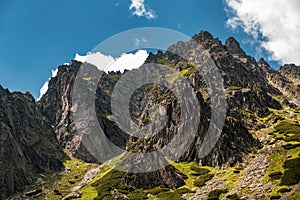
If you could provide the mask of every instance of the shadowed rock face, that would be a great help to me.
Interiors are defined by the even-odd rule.
[[[300,84],[300,66],[298,66],[294,64],[286,64],[279,68],[278,72],[284,76],[286,77],[293,82]]]
[[[300,106],[300,66],[299,66],[292,64],[287,64],[285,65],[284,65],[277,70],[277,72],[286,78],[292,83],[288,85],[283,89],[283,93],[292,99],[292,102],[297,105]]]
[[[72,122],[71,118],[72,118],[70,109],[72,105],[70,96],[72,92],[74,82],[76,75],[81,63],[76,62],[72,62],[72,65],[68,66],[60,66],[58,69],[58,75],[50,80],[47,92],[39,101],[39,109],[55,127],[56,134],[57,138],[63,147],[66,148],[68,143],[72,139],[74,135],[71,130],[70,125]]]
[[[289,65],[285,65],[276,70],[270,67],[268,63],[262,58],[258,63],[258,66],[261,68],[262,72],[267,79],[269,83],[270,84],[275,88],[277,89],[283,94],[287,97],[291,99],[291,103],[295,104],[299,106],[300,104],[300,67],[293,64]]]
[[[74,121],[73,116],[71,111],[72,105],[72,96],[74,82],[78,71],[82,63],[74,60],[70,65],[66,65],[58,67],[58,72],[56,77],[52,78],[49,83],[48,89],[45,95],[40,99],[39,104],[39,109],[44,116],[50,121],[53,126],[58,140],[60,144],[63,148],[67,150],[75,157],[83,160],[87,162],[97,162],[97,160],[87,151],[85,147],[81,142],[81,136],[78,135],[74,127]]]
[[[230,37],[226,40],[225,45],[225,46],[228,52],[233,55],[246,56],[245,52],[240,48],[240,44],[232,37]]]
[[[40,112],[37,107],[34,98],[28,93],[24,94],[20,93],[11,93],[0,86],[0,161],[1,165],[0,176],[0,199],[4,199],[10,195],[22,190],[27,185],[33,182],[37,178],[37,174],[42,173],[61,170],[63,168],[62,161],[64,157],[63,149],[59,145],[55,137],[55,133],[51,125]]]

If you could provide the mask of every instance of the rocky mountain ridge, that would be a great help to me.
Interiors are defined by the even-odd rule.
[[[254,154],[258,150],[264,152],[265,146],[271,138],[264,135],[258,136],[253,134],[262,130],[270,129],[283,120],[295,117],[297,123],[297,109],[299,112],[299,66],[293,65],[284,65],[278,70],[271,68],[267,62],[262,59],[258,61],[244,52],[237,41],[230,36],[224,44],[205,30],[191,37],[200,44],[192,47],[188,42],[179,42],[173,45],[165,52],[158,51],[156,55],[151,53],[145,63],[160,63],[178,70],[188,81],[192,86],[201,107],[200,126],[192,144],[177,161],[169,166],[155,172],[140,174],[123,173],[112,170],[98,180],[94,180],[93,187],[98,189],[95,195],[98,199],[106,198],[125,199],[132,194],[126,194],[125,190],[149,190],[159,186],[167,191],[171,188],[175,190],[181,186],[191,188],[190,181],[198,173],[194,164],[198,166],[210,166],[209,171],[215,171],[215,168],[228,169],[235,167],[243,168],[248,161],[248,155]],[[34,160],[28,167],[37,163],[43,169],[49,168],[53,170],[58,170],[62,168],[63,154],[57,143],[68,152],[71,156],[89,163],[97,163],[96,159],[88,152],[82,141],[82,136],[78,134],[74,124],[72,95],[75,78],[82,63],[74,60],[68,65],[59,66],[57,76],[52,78],[49,83],[49,89],[39,102],[35,103],[30,94],[10,93],[0,88],[1,105],[10,105],[13,100],[7,101],[7,96],[13,96],[10,98],[23,99],[23,106],[16,107],[16,113],[20,113],[29,109],[23,117],[24,121],[38,120],[32,127],[25,122],[25,126],[40,131],[35,135],[42,146],[34,144],[32,149],[47,148],[42,158],[37,155],[38,160]],[[180,117],[180,104],[172,92],[158,85],[148,85],[138,90],[131,99],[130,104],[132,117],[137,124],[143,126],[150,121],[149,111],[155,104],[161,104],[166,108],[167,124],[157,135],[144,140],[127,135],[117,126],[112,114],[110,103],[112,92],[116,83],[124,74],[117,72],[111,72],[103,75],[98,85],[95,102],[97,117],[100,124],[106,135],[111,141],[122,149],[134,152],[149,152],[157,148],[161,148],[165,145],[176,135]],[[227,104],[227,114],[221,136],[213,150],[204,158],[199,157],[199,151],[210,122],[211,114],[211,99],[203,77],[195,70],[195,66],[190,65],[189,61],[197,60],[199,55],[195,54],[200,48],[209,53],[223,78]],[[29,170],[29,181],[21,181],[17,189],[6,181],[2,186],[14,189],[4,190],[7,194],[3,198],[21,189],[25,185],[32,183],[37,173],[42,173],[43,170]],[[217,183],[221,179],[214,179],[212,173],[207,172],[197,177],[192,187],[202,187],[210,178],[212,183]],[[188,60],[172,53],[172,48],[186,50],[185,55]],[[114,183],[109,187],[102,184],[107,179],[116,179],[119,183]],[[209,193],[196,192],[194,199],[204,198]],[[28,128],[19,127],[17,123],[16,128],[23,134],[29,134]],[[11,123],[6,121],[5,115],[11,111],[3,108],[4,127]],[[82,191],[77,193],[75,191],[67,195],[81,197]],[[3,128],[1,135],[12,131],[7,128]],[[9,121],[18,118],[18,114],[13,114]],[[45,166],[45,158],[52,163]],[[288,108],[289,115],[286,119],[285,113]],[[19,149],[9,146],[4,146],[8,149]],[[240,191],[242,187],[236,187],[234,191]],[[26,140],[25,145],[33,143],[29,140]],[[192,167],[185,171],[185,165]],[[206,179],[200,184],[201,177]],[[101,173],[102,165],[97,172]],[[265,164],[264,171],[269,167]],[[262,200],[268,196],[261,196]],[[181,164],[182,163],[195,163],[193,164]],[[87,77],[85,81],[90,81]],[[85,170],[89,169],[86,165]],[[11,161],[13,166],[15,162]],[[196,169],[194,173],[192,169]]]

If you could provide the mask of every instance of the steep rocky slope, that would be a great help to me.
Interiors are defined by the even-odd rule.
[[[23,190],[25,186],[36,180],[38,174],[52,172],[60,170],[63,168],[62,161],[64,157],[63,149],[59,145],[56,140],[54,131],[50,124],[40,112],[37,107],[34,99],[32,95],[28,93],[24,94],[16,92],[11,93],[0,86],[0,134],[1,138],[0,143],[0,160],[1,164],[0,177],[0,199],[4,199],[10,195]]]
[[[76,130],[74,129],[73,118],[71,111],[72,103],[71,96],[75,79],[77,72],[80,67],[81,63],[76,61],[72,61],[70,66],[59,66],[57,76],[50,80],[48,89],[46,94],[42,97],[38,103],[39,109],[44,116],[46,116],[53,126],[58,140],[61,146],[66,149],[74,156],[86,161],[91,162],[96,162],[97,160],[93,158],[81,143],[81,139],[76,136]]]

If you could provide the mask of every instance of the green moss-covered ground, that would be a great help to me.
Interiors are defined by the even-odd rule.
[[[103,164],[98,175],[80,189],[82,193],[81,199],[87,200],[94,199],[113,199],[112,191],[116,191],[120,194],[126,195],[130,199],[159,199],[157,200],[176,199],[181,200],[183,195],[193,196],[197,190],[201,190],[211,178],[217,178],[224,179],[224,184],[228,190],[218,189],[214,189],[208,193],[208,200],[224,198],[226,199],[237,200],[241,198],[241,194],[250,191],[236,191],[238,192],[227,196],[226,193],[237,186],[239,178],[245,176],[246,170],[243,170],[248,166],[236,167],[217,168],[206,166],[200,166],[196,163],[192,162],[170,162],[173,166],[183,174],[186,175],[185,185],[174,190],[167,188],[163,185],[157,186],[153,188],[142,190],[123,184],[124,173],[113,169]],[[255,137],[269,137],[266,145],[273,146],[268,158],[269,164],[264,176],[263,182],[257,184],[265,184],[269,182],[273,184],[271,193],[269,195],[268,199],[277,199],[290,192],[294,193],[287,199],[296,200],[300,199],[300,191],[292,191],[292,187],[300,181],[300,125],[297,123],[298,111],[285,108],[281,110],[270,109],[273,113],[263,118],[259,118],[254,112],[247,110],[243,110],[244,116],[250,116],[268,125],[274,123],[271,127],[252,132]],[[44,185],[35,187],[43,190],[44,194],[34,199],[60,199],[70,193],[74,187],[78,185],[89,170],[100,167],[100,164],[88,164],[70,156],[65,159],[64,164],[66,171],[45,177],[41,177],[46,181]],[[131,144],[129,149],[134,151],[136,147],[145,140],[137,140]],[[181,74],[186,75],[193,68],[186,68],[181,71]],[[145,117],[142,122],[147,124],[151,118]],[[296,114],[292,115],[288,115],[291,111]],[[114,161],[117,163],[122,156]],[[233,90],[239,90],[239,88],[230,88]],[[247,157],[251,157],[250,153]],[[252,155],[255,156],[255,151]]]

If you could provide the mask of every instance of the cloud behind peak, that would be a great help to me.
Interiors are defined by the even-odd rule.
[[[229,8],[228,12],[229,18],[227,21],[227,25],[233,29],[240,27],[247,33],[252,36],[256,40],[260,40],[259,36],[261,35],[267,40],[260,41],[261,47],[270,52],[273,60],[279,61],[282,63],[291,63],[300,64],[300,24],[300,0],[287,0],[289,1],[276,0],[225,0]]]

